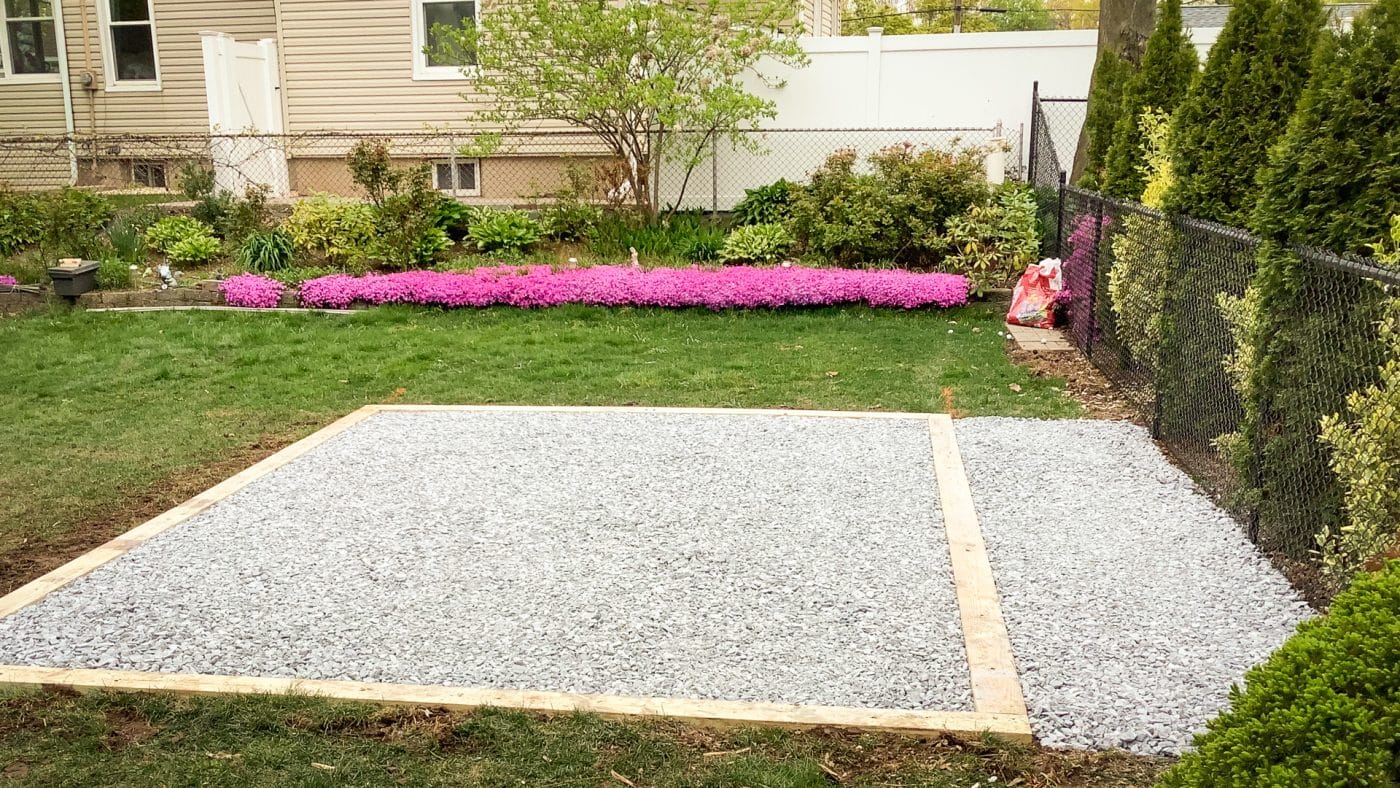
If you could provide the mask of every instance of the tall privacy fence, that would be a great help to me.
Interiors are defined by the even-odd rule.
[[[1400,284],[1400,274],[1371,262],[1300,247],[1291,250],[1296,265],[1304,267],[1297,314],[1287,315],[1294,352],[1311,359],[1304,374],[1274,381],[1250,439],[1240,437],[1246,419],[1245,376],[1253,361],[1238,342],[1250,323],[1260,239],[1241,229],[1159,212],[1065,183],[1083,116],[1083,100],[1038,100],[1034,100],[1029,180],[1035,189],[1044,231],[1043,253],[1062,258],[1069,296],[1066,328],[1074,343],[1135,407],[1170,454],[1224,507],[1248,526],[1250,537],[1267,549],[1302,558],[1317,546],[1317,536],[1325,530],[1335,533],[1345,520],[1341,489],[1333,469],[1334,445],[1322,436],[1320,418],[1289,424],[1290,413],[1337,414],[1348,418],[1347,394],[1365,397],[1391,355],[1379,334],[1391,288]],[[1400,421],[1400,413],[1378,412],[1370,417]]]
[[[220,188],[240,194],[249,184],[264,184],[274,197],[296,197],[319,193],[357,195],[344,157],[359,142],[371,139],[388,141],[393,155],[404,164],[430,164],[435,187],[468,201],[489,204],[522,204],[569,189],[593,190],[595,199],[625,199],[625,167],[593,133],[567,129],[496,134],[484,132],[347,133],[323,132],[295,134],[79,135],[0,137],[0,184],[23,190],[50,189],[69,184],[116,190],[178,191],[180,170],[192,162],[214,170]],[[981,147],[997,151],[995,160],[1008,178],[1021,176],[1019,130],[988,128],[891,128],[887,129],[774,129],[742,133],[739,141],[698,142],[684,134],[670,138],[675,155],[664,160],[653,181],[658,205],[717,211],[729,210],[749,189],[782,179],[801,181],[837,149],[854,148],[863,156],[882,148],[905,143],[936,148]]]

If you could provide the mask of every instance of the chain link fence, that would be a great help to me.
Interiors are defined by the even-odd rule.
[[[189,164],[214,170],[220,189],[239,194],[252,184],[266,185],[274,197],[291,199],[322,193],[350,197],[359,196],[345,162],[346,154],[363,140],[385,140],[401,165],[429,165],[435,187],[472,204],[530,205],[585,183],[597,200],[624,199],[625,165],[590,131],[553,130],[509,133],[435,131],[431,132],[370,134],[331,132],[277,135],[79,135],[0,138],[0,184],[19,190],[44,190],[70,185],[117,191],[179,192],[181,170]],[[784,179],[800,183],[834,151],[851,147],[864,156],[891,145],[910,144],[935,148],[975,147],[995,151],[1007,177],[1022,178],[1020,131],[991,128],[899,128],[891,129],[776,129],[745,132],[737,144],[727,140],[701,144],[685,153],[697,163],[691,169],[676,159],[666,159],[653,180],[658,205],[713,211],[728,211],[752,188]],[[681,135],[676,147],[691,144]]]
[[[1314,556],[1323,534],[1338,535],[1346,521],[1346,486],[1334,470],[1336,442],[1323,437],[1322,420],[1335,414],[1353,430],[1366,430],[1356,406],[1376,399],[1382,367],[1396,361],[1379,331],[1400,275],[1370,260],[1345,258],[1313,248],[1265,250],[1260,239],[1241,229],[1164,213],[1068,185],[1074,144],[1083,121],[1082,102],[1036,99],[1034,103],[1029,178],[1035,189],[1045,230],[1043,254],[1061,258],[1070,295],[1063,325],[1075,345],[1136,408],[1164,448],[1224,508],[1246,525],[1250,536],[1265,549],[1297,560]],[[1281,253],[1292,267],[1286,297],[1296,306],[1286,315],[1263,315],[1283,327],[1276,336],[1262,337],[1272,359],[1261,371],[1255,343],[1239,341],[1260,321],[1257,273],[1260,253]],[[1400,414],[1384,410],[1364,418],[1386,420],[1400,430]]]

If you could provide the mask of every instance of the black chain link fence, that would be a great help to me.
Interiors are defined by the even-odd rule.
[[[350,197],[360,196],[344,160],[348,152],[363,140],[386,140],[395,159],[405,165],[429,164],[436,188],[473,204],[526,206],[578,185],[580,177],[599,199],[631,200],[623,194],[624,167],[590,131],[545,130],[508,133],[445,131],[367,133],[315,132],[292,134],[77,135],[0,137],[0,186],[23,190],[44,190],[73,185],[111,191],[179,193],[182,169],[191,164],[214,170],[222,190],[240,194],[251,184],[266,184],[275,198],[295,199],[319,193]],[[976,148],[995,151],[1006,178],[1023,178],[1020,130],[990,128],[770,129],[742,133],[739,143],[726,140],[696,145],[685,135],[673,136],[673,149],[696,161],[690,169],[677,157],[666,158],[653,180],[658,205],[726,212],[743,197],[746,190],[784,179],[800,183],[838,149],[853,148],[863,157],[886,147],[905,144],[937,149]]]
[[[1336,444],[1322,435],[1322,420],[1335,413],[1353,434],[1363,435],[1363,453],[1397,448],[1373,444],[1377,418],[1400,435],[1400,413],[1383,410],[1364,419],[1355,413],[1357,403],[1376,402],[1382,367],[1395,358],[1380,333],[1399,274],[1375,261],[1351,259],[1311,248],[1278,249],[1292,267],[1285,297],[1293,304],[1289,314],[1261,315],[1282,328],[1263,338],[1270,352],[1264,374],[1246,375],[1259,368],[1255,343],[1239,343],[1264,310],[1256,280],[1262,241],[1244,230],[1149,209],[1067,184],[1079,128],[1083,127],[1084,101],[1034,98],[1029,178],[1035,189],[1044,226],[1043,254],[1063,260],[1065,282],[1071,292],[1062,319],[1073,342],[1139,412],[1161,444],[1219,504],[1246,525],[1251,537],[1265,549],[1295,559],[1315,557],[1322,535],[1335,540],[1347,521],[1347,483],[1335,470]]]

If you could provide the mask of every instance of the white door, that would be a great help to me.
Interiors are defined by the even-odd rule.
[[[201,32],[212,157],[217,188],[240,195],[251,185],[260,184],[268,188],[272,197],[289,195],[289,176],[282,138],[285,128],[282,114],[276,44],[267,39],[252,43],[240,43],[224,33]]]

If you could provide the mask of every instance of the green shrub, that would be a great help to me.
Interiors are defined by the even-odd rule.
[[[1305,83],[1324,19],[1319,0],[1240,0],[1233,5],[1202,72],[1176,112],[1171,142],[1176,181],[1163,200],[1166,210],[1241,227],[1245,225],[1258,194],[1256,175],[1266,162],[1269,148],[1283,132]]]
[[[474,214],[474,209],[445,195],[439,195],[440,199],[434,207],[432,221],[435,226],[443,231],[454,241],[464,239]]]
[[[835,152],[811,175],[809,183],[798,192],[792,207],[792,225],[796,238],[806,250],[844,264],[890,260],[907,263],[935,263],[949,219],[964,213],[973,205],[985,203],[989,196],[980,150],[937,151],[904,144],[880,150],[867,158],[874,172],[856,173],[857,153],[849,148]]]
[[[103,290],[118,290],[129,289],[132,284],[132,278],[131,263],[118,257],[112,256],[104,256],[99,261],[99,268],[97,272],[97,288]]]
[[[1084,128],[1086,139],[1084,168],[1077,184],[1084,188],[1095,189],[1101,184],[1113,135],[1123,104],[1123,94],[1136,66],[1110,49],[1105,48],[1099,54],[1093,75]]]
[[[158,253],[168,255],[175,245],[189,238],[213,238],[212,228],[194,217],[177,215],[163,218],[148,228],[143,235],[149,248]]]
[[[34,195],[17,192],[4,188],[0,188],[0,257],[9,256],[39,241],[42,235],[38,204]]]
[[[229,215],[235,204],[235,198],[227,193],[219,193],[206,196],[197,201],[190,211],[190,215],[216,230],[225,226]]]
[[[1380,370],[1378,382],[1346,396],[1347,415],[1330,414],[1322,420],[1321,438],[1331,449],[1331,467],[1342,484],[1346,521],[1337,528],[1324,527],[1317,540],[1323,568],[1336,586],[1344,586],[1351,575],[1377,556],[1393,552],[1400,543],[1400,301],[1392,300],[1388,306],[1388,315],[1379,332],[1388,352],[1388,359]]]
[[[1248,672],[1244,689],[1231,692],[1231,708],[1210,722],[1206,732],[1196,737],[1195,748],[1161,778],[1164,788],[1189,788],[1215,786],[1389,786],[1400,779],[1400,663],[1400,563],[1392,562],[1378,573],[1358,578],[1350,589],[1336,597],[1327,615],[1301,624],[1296,633],[1264,663]]]
[[[180,239],[171,244],[165,254],[170,263],[180,265],[202,265],[211,261],[220,253],[221,243],[218,239],[211,236],[199,235],[191,235]]]
[[[1291,248],[1294,243],[1344,253],[1365,253],[1388,234],[1390,217],[1400,212],[1400,157],[1396,157],[1393,131],[1400,127],[1400,102],[1395,94],[1395,64],[1400,61],[1400,0],[1382,0],[1357,16],[1350,31],[1325,40],[1295,114],[1262,176],[1252,227],[1262,240],[1254,282],[1260,302],[1258,326],[1248,338],[1252,360],[1241,440],[1258,450],[1245,454],[1239,480],[1258,503],[1260,539],[1266,546],[1303,557],[1324,528],[1335,533],[1345,522],[1342,491],[1317,435],[1323,417],[1344,410],[1348,393],[1376,383],[1379,373],[1373,361],[1383,349],[1376,330],[1384,315],[1385,293],[1366,280],[1303,262]]]
[[[993,202],[987,205],[974,205],[965,214],[949,219],[944,238],[948,251],[941,267],[946,271],[967,276],[978,294],[988,288],[1004,286],[1038,258],[1040,242],[1037,205],[1033,191],[1025,184],[1007,184],[999,189]]]
[[[1100,186],[1105,193],[1124,199],[1139,200],[1146,185],[1146,177],[1143,172],[1146,150],[1140,124],[1140,116],[1148,109],[1171,114],[1186,95],[1197,74],[1198,60],[1196,50],[1182,24],[1180,0],[1164,0],[1159,7],[1156,25],[1147,42],[1141,66],[1127,83],[1108,152],[1104,177]]]
[[[12,256],[0,258],[0,275],[14,276],[19,284],[39,284],[48,282],[47,268],[53,263],[36,249],[30,249]]]
[[[388,140],[380,139],[367,139],[359,142],[347,153],[346,162],[351,173],[353,182],[365,191],[366,195],[375,206],[381,205],[386,198],[399,190],[404,172],[394,167],[391,156],[391,147]]]
[[[695,233],[681,244],[679,250],[680,255],[684,260],[694,262],[709,262],[719,260],[726,241],[726,233],[717,227],[702,226],[695,229]]]
[[[480,252],[499,252],[503,251],[516,252],[523,251],[534,245],[541,238],[541,228],[538,222],[522,211],[516,210],[499,210],[485,214],[472,223],[468,231],[469,237]]]
[[[1163,311],[1170,277],[1178,268],[1176,235],[1169,221],[1149,214],[1129,212],[1110,242],[1114,262],[1108,276],[1108,290],[1115,321],[1116,335],[1135,363],[1150,371],[1158,370],[1162,343]],[[1144,140],[1146,185],[1143,196],[1143,205],[1156,209],[1161,207],[1161,192],[1171,181],[1172,165],[1166,151],[1170,117],[1158,110],[1147,110],[1139,118]]]
[[[720,259],[726,263],[772,263],[780,260],[789,253],[794,243],[791,236],[782,224],[768,223],[741,226],[732,231],[725,240],[719,254]]]
[[[372,206],[354,201],[335,199],[322,193],[296,203],[282,228],[291,238],[297,250],[339,266],[356,263],[364,259],[375,232],[375,215]]]
[[[96,256],[101,247],[100,232],[113,216],[113,208],[108,200],[90,191],[68,187],[42,194],[37,201],[40,229],[39,248],[47,258],[77,257],[90,258]]]
[[[602,210],[595,205],[571,200],[566,200],[546,206],[540,210],[540,223],[546,237],[562,241],[580,241],[588,239],[595,230],[602,218]]]
[[[267,202],[269,192],[266,186],[256,184],[248,186],[242,199],[231,199],[220,223],[213,225],[219,235],[233,246],[239,246],[245,238],[254,233],[265,231],[271,224],[271,214]]]
[[[237,253],[236,264],[243,270],[264,273],[279,271],[290,267],[294,251],[294,245],[290,236],[280,228],[271,230],[252,232],[245,237]]]
[[[183,196],[190,201],[200,201],[214,194],[216,186],[215,172],[212,168],[205,166],[201,161],[189,160],[182,165],[177,177],[180,190]]]
[[[702,214],[697,212],[680,212],[651,219],[634,213],[610,211],[602,215],[588,240],[590,252],[600,257],[619,260],[628,258],[630,249],[636,249],[640,257],[653,261],[694,261],[690,254],[696,244],[712,244],[717,233],[722,236],[718,228]]]
[[[740,225],[747,225],[785,223],[790,219],[793,200],[797,186],[784,178],[773,183],[745,191],[745,196],[733,207],[734,221]]]

